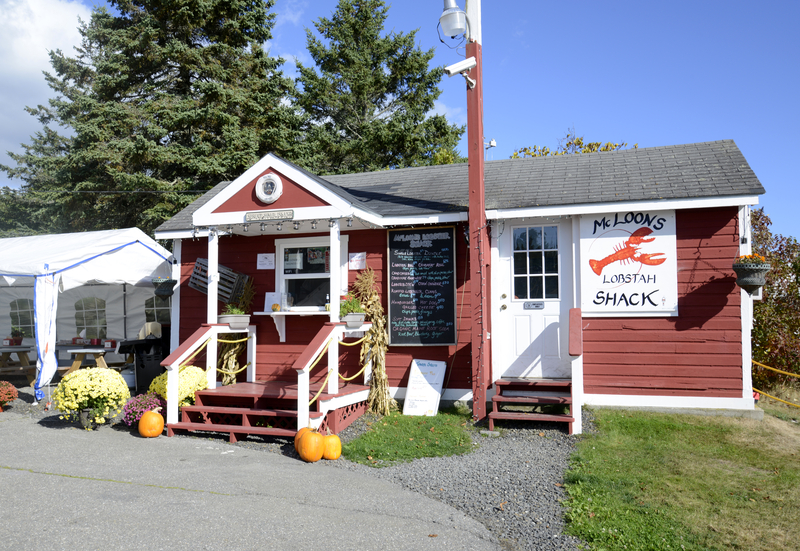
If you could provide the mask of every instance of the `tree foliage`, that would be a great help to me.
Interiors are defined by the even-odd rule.
[[[422,52],[415,44],[415,32],[382,34],[388,9],[382,0],[340,0],[332,18],[321,18],[314,24],[322,39],[307,30],[308,50],[317,68],[299,65],[297,104],[308,115],[307,137],[316,153],[306,165],[319,174],[335,174],[432,164],[458,158],[453,151],[465,128],[449,124],[443,115],[427,116],[441,92],[437,86],[443,75],[443,68],[427,69],[435,51]]]
[[[772,267],[766,278],[766,284],[762,289],[762,300],[754,302],[754,325],[752,333],[753,359],[771,367],[800,375],[800,277],[800,243],[794,238],[772,233],[769,228],[771,221],[762,208],[752,211],[751,220],[753,232],[753,251],[765,257]],[[767,370],[757,369],[754,373],[754,386],[764,389],[789,378]]]
[[[80,22],[81,43],[74,58],[56,50],[50,53],[53,73],[45,76],[55,95],[48,104],[26,109],[43,124],[21,154],[10,153],[17,167],[0,166],[12,177],[22,178],[26,204],[19,208],[31,208],[29,230],[59,232],[138,226],[148,232],[221,180],[235,178],[269,150],[291,159],[299,156],[301,119],[287,102],[294,84],[277,69],[282,60],[270,57],[261,46],[270,38],[275,15],[268,13],[274,0],[108,0],[117,13],[95,8],[89,22]]]
[[[535,145],[531,147],[524,147],[515,151],[510,158],[514,159],[532,157],[559,156],[557,155],[588,153],[620,150],[625,148],[628,144],[626,142],[618,143],[607,142],[604,144],[601,142],[585,142],[583,136],[577,136],[574,128],[567,130],[565,137],[559,140],[559,144],[555,151],[551,151],[548,147]],[[636,150],[638,147],[638,143],[631,146]]]

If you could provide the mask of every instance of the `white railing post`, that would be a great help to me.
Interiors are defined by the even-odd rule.
[[[178,422],[179,383],[179,366],[175,365],[172,365],[167,368],[167,418],[166,420],[167,424],[173,424]]]
[[[222,330],[218,327],[214,327],[210,333],[210,340],[206,348],[206,363],[205,367],[207,382],[207,386],[210,390],[216,388],[217,384],[216,370],[218,359],[218,344],[217,339]]]
[[[296,370],[298,374],[298,391],[297,414],[297,429],[299,432],[300,429],[309,425],[309,371],[307,365],[305,368]]]
[[[246,380],[248,382],[254,382],[256,378],[256,326],[250,325],[248,328],[247,355],[247,361],[249,364],[246,371],[247,375]]]

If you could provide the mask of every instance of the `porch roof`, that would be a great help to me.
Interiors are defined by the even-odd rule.
[[[765,190],[732,139],[719,141],[564,156],[488,161],[485,165],[486,209],[506,210],[576,205],[610,204],[625,202],[744,197],[764,194]],[[468,164],[458,164],[398,169],[366,173],[318,176],[293,165],[315,181],[338,194],[358,208],[389,218],[464,212],[468,210]],[[157,233],[192,229],[192,213],[230,184],[224,181],[157,228]]]

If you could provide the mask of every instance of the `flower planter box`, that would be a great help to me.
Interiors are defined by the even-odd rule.
[[[230,314],[226,315],[218,315],[218,323],[229,325],[230,329],[238,331],[246,331],[250,323],[250,314],[241,315]]]
[[[766,283],[766,274],[771,270],[771,265],[764,263],[734,263],[732,267],[737,276],[737,284],[751,295]]]
[[[362,326],[365,318],[365,313],[349,313],[340,320],[346,323],[347,328],[351,329],[358,328]]]

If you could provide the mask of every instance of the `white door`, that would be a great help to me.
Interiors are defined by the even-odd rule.
[[[498,254],[495,258],[492,305],[493,315],[492,326],[493,374],[496,379],[502,377],[549,378],[571,378],[571,365],[568,353],[568,326],[569,310],[572,304],[572,229],[570,220],[537,223],[529,219],[517,223],[506,221],[505,227],[497,239]]]

